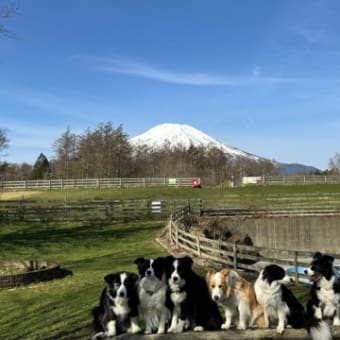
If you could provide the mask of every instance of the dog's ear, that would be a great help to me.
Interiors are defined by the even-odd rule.
[[[220,271],[220,272],[224,278],[227,278],[229,276],[230,270],[227,268],[225,268]]]
[[[322,253],[318,251],[319,252],[317,252],[313,255],[313,259],[315,260],[321,258],[322,257]]]
[[[228,270],[228,274],[226,277],[227,288],[227,292],[226,293],[227,297],[230,297],[231,293],[234,292],[236,285],[237,282],[239,278],[239,275],[235,272],[231,270]]]
[[[166,261],[164,257],[158,257],[154,260],[153,264],[154,268],[158,268],[159,269],[163,267],[166,263]]]
[[[182,259],[184,262],[186,266],[191,267],[191,266],[193,262],[192,258],[188,256],[183,257]]]
[[[144,257],[140,257],[136,259],[135,259],[134,263],[138,266],[142,264],[145,260]]]
[[[208,268],[206,274],[206,281],[209,281],[211,276],[216,272],[213,268]]]
[[[109,274],[104,277],[104,281],[105,281],[107,285],[109,285],[114,281],[117,279],[118,274],[116,273],[111,273],[113,274]]]
[[[334,257],[333,257],[329,255],[324,255],[324,257],[327,261],[328,263],[333,264],[334,260]]]
[[[137,274],[133,273],[131,273],[130,276],[130,278],[133,283],[133,284],[137,286],[137,285],[139,281],[139,276]]]

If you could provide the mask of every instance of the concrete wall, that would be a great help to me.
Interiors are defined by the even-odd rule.
[[[340,216],[294,216],[284,217],[278,216],[275,217],[248,218],[241,222],[234,224],[231,217],[230,224],[226,223],[231,231],[238,231],[247,233],[252,239],[255,246],[277,249],[281,249],[307,251],[317,251],[340,254]]]

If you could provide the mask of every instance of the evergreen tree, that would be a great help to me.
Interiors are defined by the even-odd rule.
[[[44,179],[48,178],[50,171],[49,161],[43,153],[40,153],[33,167],[31,177],[33,180]]]

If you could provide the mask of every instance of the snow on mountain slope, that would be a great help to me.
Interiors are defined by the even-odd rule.
[[[130,139],[130,143],[133,145],[145,145],[156,150],[162,148],[165,144],[169,144],[170,147],[181,145],[188,148],[192,145],[199,148],[200,146],[207,147],[211,146],[219,148],[228,155],[232,157],[240,156],[256,160],[262,159],[259,157],[233,147],[227,145],[194,128],[191,126],[183,124],[179,124],[165,123],[166,124],[161,124],[154,127],[142,134]]]

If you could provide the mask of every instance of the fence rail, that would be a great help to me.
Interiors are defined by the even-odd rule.
[[[51,201],[35,200],[25,200],[14,200],[0,201],[0,223],[9,222],[54,222],[58,221],[69,222],[80,222],[84,221],[97,222],[110,222],[118,220],[128,221],[133,220],[158,219],[165,219],[169,217],[172,211],[186,203],[186,200],[178,201],[148,200],[144,199],[132,200],[80,200],[76,201],[68,200],[55,200]]]
[[[169,187],[192,186],[193,179],[201,179],[192,177],[180,177],[172,178],[164,177],[162,178],[113,178],[69,179],[32,180],[12,181],[0,181],[0,190],[6,191],[11,190],[22,190],[59,189],[82,188],[115,188],[138,187],[151,187],[164,186]]]
[[[301,175],[279,176],[269,176],[265,175],[267,176],[262,176],[260,181],[258,181],[258,184],[273,185],[282,185],[311,184],[333,184],[340,183],[340,175]]]
[[[181,223],[181,219],[190,211],[190,207],[179,208],[175,213],[171,215],[169,233],[169,240],[178,248],[183,250],[189,254],[193,255],[212,263],[217,266],[226,266],[233,267],[235,270],[242,269],[253,271],[259,271],[264,263],[276,263],[285,266],[292,266],[294,269],[290,275],[294,276],[295,280],[302,279],[307,279],[305,275],[299,273],[298,267],[304,267],[308,265],[314,253],[309,251],[269,249],[262,247],[240,245],[235,242],[227,242],[220,240],[216,240],[205,237],[201,235],[195,235],[185,231]],[[335,259],[340,260],[340,254],[331,254]],[[267,254],[275,254],[275,257],[270,255]]]

